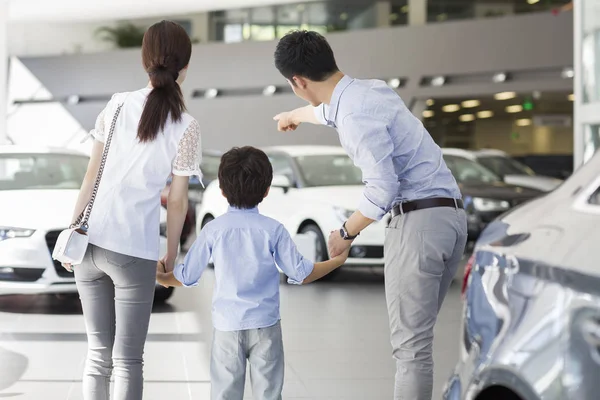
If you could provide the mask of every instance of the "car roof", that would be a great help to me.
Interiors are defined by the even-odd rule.
[[[50,154],[67,155],[88,156],[80,151],[65,148],[45,147],[35,146],[13,145],[0,145],[0,154]]]
[[[476,156],[476,155],[473,151],[461,149],[453,148],[442,148],[443,155],[447,155],[460,157],[469,159],[471,160],[475,160]]]
[[[500,150],[492,149],[482,149],[477,151],[474,153],[478,156],[499,156],[506,157],[508,156],[506,152]]]
[[[343,148],[339,146],[311,145],[293,145],[289,146],[278,146],[266,147],[262,149],[267,153],[280,152],[285,153],[292,157],[297,157],[317,155],[347,155]]]

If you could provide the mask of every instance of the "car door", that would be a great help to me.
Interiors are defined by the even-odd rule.
[[[287,190],[276,187],[271,187],[269,195],[263,201],[259,206],[259,210],[263,215],[268,216],[277,220],[283,224],[289,229],[289,221],[291,221],[297,207],[295,200],[297,196],[297,178],[293,167],[292,160],[287,154],[281,153],[272,153],[268,155],[273,167],[273,176],[279,175],[284,176],[291,182],[291,187]]]

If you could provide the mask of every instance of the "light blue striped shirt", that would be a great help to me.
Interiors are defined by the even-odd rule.
[[[232,331],[261,328],[274,325],[280,320],[279,273],[277,266],[288,276],[291,283],[300,283],[314,270],[314,264],[301,255],[287,230],[277,221],[259,214],[258,209],[238,209],[230,207],[227,213],[215,219],[204,227],[182,263],[174,269],[174,277],[185,286],[196,286],[211,257],[214,264],[216,282],[214,290],[212,310],[213,324],[216,329],[222,331]]]
[[[357,209],[366,217],[379,221],[396,204],[401,202],[436,197],[462,198],[459,187],[443,159],[441,150],[419,120],[408,109],[397,93],[384,82],[379,80],[359,80],[344,76],[336,86],[329,105],[323,104],[315,108],[315,114],[321,123],[337,129],[342,145],[356,166],[362,170],[365,187],[364,194]]]

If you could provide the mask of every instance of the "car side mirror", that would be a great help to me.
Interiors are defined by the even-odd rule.
[[[272,180],[271,187],[282,188],[284,193],[287,193],[292,185],[288,177],[283,175],[275,175]]]

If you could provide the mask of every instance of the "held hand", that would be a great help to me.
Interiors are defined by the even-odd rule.
[[[328,246],[329,252],[331,257],[337,257],[349,251],[352,241],[350,240],[344,240],[340,235],[339,231],[332,231],[329,237]]]
[[[292,112],[284,112],[277,115],[273,118],[278,123],[277,125],[278,131],[283,132],[292,131],[296,130],[299,125],[299,123],[293,120]]]
[[[67,271],[72,273],[73,272],[72,265],[73,264],[67,263],[62,263],[63,269],[64,267]]]
[[[348,258],[350,249],[348,248],[341,254],[333,258],[341,265],[343,265],[346,261]]]
[[[165,255],[160,261],[164,264],[165,268],[165,273],[172,272],[174,269],[175,262],[175,258],[168,255]]]
[[[166,274],[165,267],[166,267],[162,259],[157,262],[157,282],[167,289],[168,286],[163,285],[161,282],[164,274]]]

